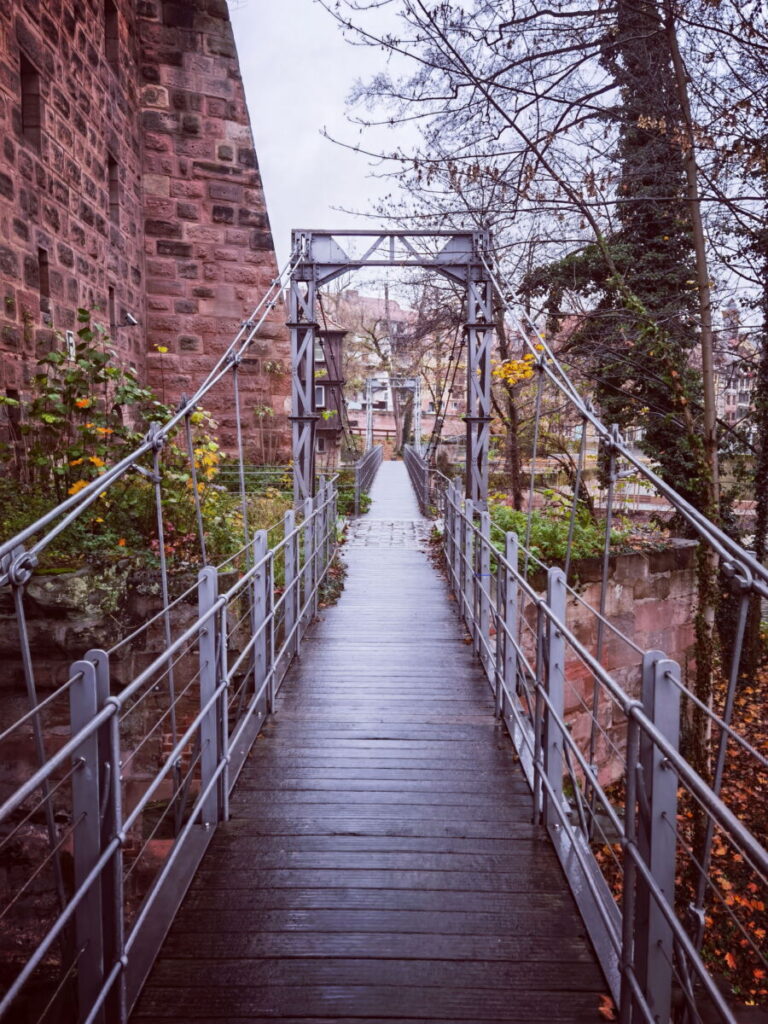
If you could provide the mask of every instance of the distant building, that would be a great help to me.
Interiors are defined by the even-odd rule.
[[[351,430],[359,438],[365,438],[369,382],[372,407],[374,442],[394,445],[396,438],[399,418],[395,409],[395,400],[404,408],[410,399],[410,390],[393,386],[393,381],[419,378],[421,387],[421,427],[424,440],[429,440],[438,419],[443,437],[464,438],[466,430],[463,418],[466,408],[466,370],[462,344],[449,356],[449,344],[435,334],[419,332],[418,312],[402,307],[397,301],[383,297],[366,296],[353,289],[346,289],[334,295],[323,295],[323,304],[337,324],[347,330],[343,356],[346,398]]]
[[[98,0],[97,4],[62,0],[5,0],[0,9],[0,390],[13,398],[23,393],[41,355],[66,343],[67,332],[75,332],[78,306],[97,310],[96,317],[108,327],[117,352],[171,404],[202,380],[276,274],[275,256],[226,0]],[[255,449],[254,435],[267,422],[284,455],[288,447],[289,346],[283,310],[275,309],[265,331],[241,366],[240,380],[247,435]],[[215,395],[212,409],[226,445],[235,441],[231,395]],[[274,413],[266,420],[253,411],[267,407]]]

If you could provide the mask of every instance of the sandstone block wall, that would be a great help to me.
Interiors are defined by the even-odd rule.
[[[147,0],[140,4],[141,95],[144,154],[144,191],[148,356],[149,380],[175,398],[182,392],[191,392],[275,277],[277,270],[268,218],[233,37],[225,0],[188,0],[182,4]],[[271,317],[266,330],[242,364],[240,385],[255,456],[275,446],[259,435],[261,429],[284,436],[283,453],[290,442],[285,418],[290,391],[289,352],[284,310],[281,306]],[[223,386],[208,404],[222,427],[226,443],[235,441],[231,390]]]
[[[192,392],[249,314],[276,273],[272,240],[226,0],[6,0],[0,11],[0,393],[23,392],[41,354],[63,343],[59,333],[76,329],[77,306],[97,309],[120,354],[171,403]],[[248,456],[257,461],[265,450],[283,457],[288,451],[289,343],[283,309],[277,308],[264,334],[240,367]],[[223,388],[207,403],[220,425],[225,445],[234,444],[231,390]],[[127,312],[139,321],[137,328],[126,324]]]
[[[612,557],[606,597],[606,616],[616,630],[606,628],[603,635],[601,662],[615,680],[634,697],[641,697],[641,657],[632,645],[644,651],[660,650],[669,658],[680,663],[684,678],[692,667],[692,653],[695,639],[693,622],[697,595],[695,568],[695,542],[678,540],[662,551],[634,553]],[[594,692],[594,678],[591,670],[568,645],[566,649],[565,709],[572,736],[585,754],[589,748]],[[600,559],[585,559],[573,564],[581,583],[579,599],[570,597],[567,606],[567,625],[578,641],[593,655],[597,652],[598,620],[593,610],[600,607]],[[602,782],[609,783],[622,776],[624,769],[622,757],[626,747],[626,719],[601,686],[599,701],[595,759]],[[545,590],[545,581],[538,580],[538,589]]]

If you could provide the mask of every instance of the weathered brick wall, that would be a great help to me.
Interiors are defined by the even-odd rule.
[[[125,310],[144,322],[141,186],[141,152],[135,83],[136,67],[135,23],[132,3],[119,4],[119,61],[113,64],[107,59],[101,1],[63,3],[59,0],[13,0],[0,5],[0,219],[0,388],[22,389],[38,358],[57,343],[53,332],[76,328],[76,307],[100,308],[104,321],[109,317],[108,288],[114,287],[116,320],[123,323]],[[40,118],[39,140],[22,120],[22,59],[38,73]],[[117,329],[114,341],[141,373],[144,368],[145,339],[136,327]],[[119,222],[110,217],[109,157],[116,162],[120,195]],[[42,295],[38,252],[41,248],[47,254],[50,300]]]
[[[695,637],[693,623],[696,605],[695,542],[677,539],[663,550],[619,555],[612,558],[606,596],[606,616],[616,629],[604,629],[601,664],[632,697],[641,697],[641,658],[632,644],[644,651],[659,650],[680,664],[684,678],[690,674]],[[567,624],[578,640],[592,654],[597,653],[598,619],[593,610],[600,607],[601,559],[585,559],[574,563],[574,570],[580,581],[580,601],[570,597],[567,608]],[[566,652],[565,710],[572,736],[585,753],[589,748],[594,684],[592,671],[568,646]],[[599,727],[596,736],[595,759],[602,782],[608,783],[622,776],[624,769],[622,755],[626,745],[626,719],[601,686],[598,711]],[[538,579],[536,589],[545,590],[545,580]],[[633,642],[628,644],[619,633]]]
[[[150,380],[172,398],[191,391],[236,332],[276,274],[273,245],[226,0],[188,0],[182,4],[147,0],[140,5],[141,93],[144,149],[145,235],[147,290],[148,361]],[[285,418],[289,387],[289,352],[284,310],[276,309],[263,336],[241,366],[241,392],[252,437],[263,421],[289,441]],[[223,388],[208,402],[230,445],[235,439],[231,389]],[[273,409],[277,417],[258,416],[267,407]]]
[[[274,252],[226,0],[11,0],[0,5],[0,296],[0,389],[22,390],[41,354],[61,342],[54,333],[76,328],[76,307],[98,308],[121,354],[172,403],[202,380],[276,274]],[[248,457],[258,460],[263,451],[288,453],[289,342],[280,307],[240,368]],[[231,390],[221,388],[209,401],[227,446],[234,444]],[[39,93],[38,103],[23,103],[31,83]],[[124,326],[127,312],[139,320],[139,327]],[[48,268],[41,273],[40,249]]]

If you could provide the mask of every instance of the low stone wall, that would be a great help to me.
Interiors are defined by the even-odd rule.
[[[692,668],[696,590],[695,558],[696,542],[687,540],[673,540],[662,550],[617,555],[611,558],[605,608],[606,617],[615,629],[604,628],[601,663],[627,692],[636,697],[641,696],[641,656],[632,645],[643,650],[658,650],[680,664],[684,677]],[[578,560],[572,565],[578,597],[568,597],[567,625],[580,643],[594,656],[598,643],[598,619],[593,609],[600,608],[602,559]],[[569,646],[567,647],[565,708],[572,735],[586,753],[589,749],[594,690],[594,675]],[[626,720],[601,690],[594,758],[602,782],[611,782],[623,774],[622,755],[625,748]],[[543,593],[547,586],[542,573],[534,580],[536,589]]]

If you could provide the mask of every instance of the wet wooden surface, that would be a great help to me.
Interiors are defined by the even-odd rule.
[[[375,484],[371,511],[355,525],[345,555],[350,572],[339,604],[321,613],[279,695],[277,711],[258,739],[231,800],[232,821],[219,827],[132,1017],[136,1024],[165,1021],[224,1022],[398,1021],[402,1024],[495,1021],[597,1022],[602,980],[557,860],[542,831],[531,824],[531,797],[505,732],[493,718],[490,692],[467,644],[445,585],[426,557],[428,526],[420,517],[402,463],[384,463]]]

